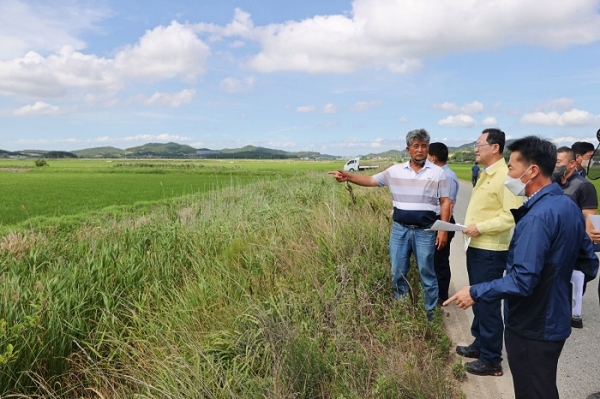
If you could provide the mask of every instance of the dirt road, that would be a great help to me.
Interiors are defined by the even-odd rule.
[[[589,284],[583,303],[583,313],[584,325],[583,329],[573,329],[571,337],[567,340],[558,364],[558,376],[557,380],[560,397],[564,399],[584,399],[591,393],[600,391],[600,363],[597,358],[600,348],[600,311],[597,292],[598,282],[595,280]],[[505,374],[501,377],[484,377],[468,374],[467,380],[462,384],[462,389],[468,399],[477,399],[482,398],[491,399],[514,398],[511,375],[504,350],[502,366]],[[452,305],[444,309],[447,315],[445,319],[448,333],[454,346],[470,344],[472,340],[470,329],[473,314],[471,309],[464,311]],[[451,245],[451,261],[452,277],[450,289],[451,295],[463,286],[468,285],[468,280],[462,236],[458,233]],[[463,223],[472,188],[469,182],[461,181],[458,199],[453,213],[457,223]]]

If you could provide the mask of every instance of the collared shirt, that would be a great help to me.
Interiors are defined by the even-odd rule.
[[[573,173],[567,180],[564,185],[559,182],[558,183],[564,191],[564,194],[570,198],[578,205],[580,209],[598,209],[598,204],[597,193],[594,185],[578,173]]]
[[[457,196],[459,188],[459,183],[458,178],[455,172],[446,164],[442,166],[442,168],[446,176],[446,180],[449,192],[449,199],[456,205]],[[438,201],[438,205],[436,209],[436,215],[440,216],[441,211],[441,207]]]
[[[575,169],[575,173],[576,173],[585,178],[586,176],[586,169],[584,168],[580,169]]]
[[[570,279],[576,262],[588,280],[594,278],[598,271],[598,257],[594,254],[592,242],[585,231],[585,220],[582,213],[574,203],[564,195],[560,187],[554,183],[542,188],[522,207],[513,211],[516,224],[514,235],[508,252],[506,274],[503,278],[471,286],[470,295],[477,302],[492,303],[504,298],[505,309],[504,314],[506,328],[523,338],[544,341],[559,341],[567,338],[571,331],[571,292]]]
[[[448,164],[446,164],[442,167],[445,173],[449,191],[449,197],[455,205],[457,198],[459,187],[459,181],[457,176],[455,172],[450,168]]]
[[[390,190],[392,197],[394,209],[394,221],[405,224],[423,226],[431,225],[437,219],[436,210],[439,205],[439,199],[450,196],[444,171],[442,168],[426,160],[424,165],[417,173],[410,167],[410,161],[392,166],[382,172],[375,174],[373,177],[379,186],[387,186]]]
[[[513,195],[504,185],[509,170],[503,158],[484,169],[473,190],[466,214],[465,225],[475,224],[481,236],[472,237],[469,246],[473,248],[488,250],[503,251],[508,250],[511,234],[511,230],[515,223],[510,210],[521,206],[524,198]]]

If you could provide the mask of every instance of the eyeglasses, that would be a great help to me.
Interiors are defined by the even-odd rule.
[[[478,149],[480,147],[488,145],[493,145],[488,143],[482,144],[478,144],[480,143],[476,144],[472,147],[474,147],[474,149]]]

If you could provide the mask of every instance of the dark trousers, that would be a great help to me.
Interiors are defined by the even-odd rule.
[[[439,293],[439,302],[440,304],[449,298],[449,286],[451,278],[451,271],[449,259],[450,253],[450,244],[456,232],[448,232],[448,241],[445,247],[440,250],[436,250],[434,257],[434,267],[437,278]],[[454,217],[451,217],[450,222],[455,223]]]
[[[558,360],[565,342],[565,340],[559,341],[541,341],[524,339],[513,332],[509,329],[505,330],[505,339],[508,361],[512,376],[515,394],[515,399],[558,399],[559,396],[556,384],[557,366]]]
[[[470,345],[481,352],[479,359],[483,362],[489,364],[497,364],[501,362],[502,358],[502,339],[504,327],[501,311],[501,300],[490,304],[479,302],[472,306],[474,316],[471,328],[471,332],[474,338],[474,342]],[[502,277],[505,270],[508,251],[494,251],[468,247],[467,252],[467,268],[469,279],[469,284],[472,285],[497,279]]]

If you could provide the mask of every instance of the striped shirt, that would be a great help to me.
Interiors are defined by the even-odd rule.
[[[434,223],[437,218],[436,213],[440,198],[449,197],[449,191],[444,170],[427,160],[422,168],[416,173],[410,166],[410,161],[395,165],[373,176],[379,186],[387,186],[390,190],[394,208],[394,221],[403,224],[427,227]]]

